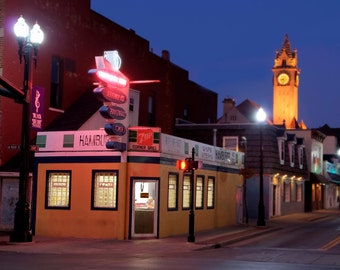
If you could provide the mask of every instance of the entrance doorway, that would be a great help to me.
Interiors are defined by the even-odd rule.
[[[158,185],[159,181],[158,179],[140,178],[132,179],[131,210],[131,237],[135,238],[140,237],[144,238],[148,237],[157,238],[158,228]]]
[[[236,220],[238,224],[242,224],[243,222],[243,186],[239,186],[237,187],[236,198],[236,206],[237,204],[236,213]]]
[[[4,179],[0,179],[0,230],[6,231],[13,230],[14,226],[15,207],[18,200],[19,188],[19,182],[17,178],[2,178]]]
[[[277,186],[275,185],[273,185],[273,191],[272,206],[272,216],[276,216],[277,215],[276,211],[277,197],[276,199],[277,193],[276,195],[277,190]]]

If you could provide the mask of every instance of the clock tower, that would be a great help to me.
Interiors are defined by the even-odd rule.
[[[298,69],[297,50],[292,51],[290,45],[288,35],[286,34],[281,50],[276,52],[273,69],[272,67],[273,75],[273,123],[279,125],[285,123],[286,129],[292,129],[299,128],[298,122],[298,91],[300,70]]]

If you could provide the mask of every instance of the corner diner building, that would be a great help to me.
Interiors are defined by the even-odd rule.
[[[33,193],[32,227],[35,235],[61,237],[133,239],[144,238],[160,238],[187,233],[189,224],[190,194],[190,174],[176,169],[176,160],[190,158],[194,148],[195,160],[203,162],[203,167],[194,171],[194,189],[195,231],[205,230],[235,224],[242,215],[242,188],[243,178],[239,172],[243,165],[243,153],[232,151],[161,133],[159,128],[135,127],[129,129],[128,151],[120,152],[107,149],[105,143],[108,138],[104,130],[39,132],[37,138],[38,152],[35,153],[35,167]]]

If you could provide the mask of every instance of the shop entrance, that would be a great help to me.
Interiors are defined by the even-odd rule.
[[[151,238],[157,237],[158,227],[158,222],[157,224],[158,216],[158,179],[139,178],[137,179],[132,179],[132,197],[131,228],[131,237],[135,238],[138,237],[153,237]]]

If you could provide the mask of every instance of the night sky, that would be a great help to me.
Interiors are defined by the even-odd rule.
[[[283,1],[269,0],[215,0],[209,1],[197,0],[147,1],[135,0],[114,1],[110,0],[91,0],[92,9],[125,28],[135,30],[136,34],[148,40],[154,53],[160,56],[162,50],[169,50],[171,62],[189,71],[189,79],[205,87],[218,93],[218,117],[222,116],[222,100],[226,97],[234,98],[237,105],[246,99],[250,99],[262,106],[271,118],[273,93],[271,70],[274,64],[275,51],[281,49],[285,34],[288,34],[292,50],[298,49],[298,66],[301,70],[299,93],[299,123],[302,119],[309,128],[316,128],[326,124],[332,127],[340,127],[339,99],[340,95],[340,0],[287,0]]]

